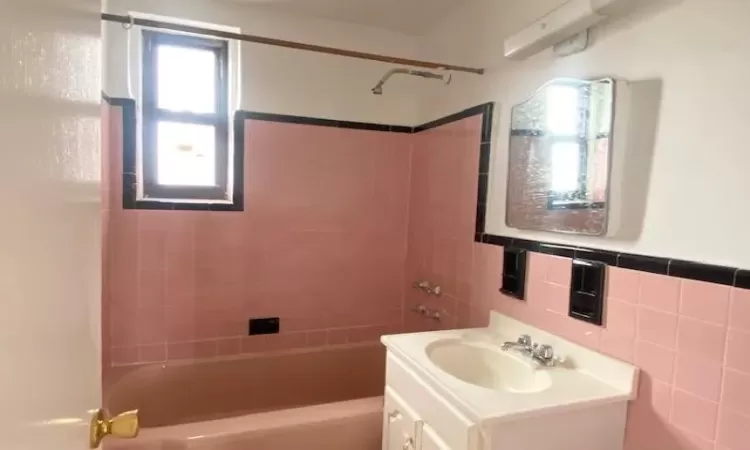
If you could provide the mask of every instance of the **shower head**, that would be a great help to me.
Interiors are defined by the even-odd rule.
[[[383,95],[383,86],[394,74],[405,74],[430,79],[438,79],[444,81],[445,84],[449,84],[452,77],[450,73],[435,73],[427,71],[416,70],[402,68],[394,69],[389,71],[383,76],[372,90],[371,90],[374,95]]]

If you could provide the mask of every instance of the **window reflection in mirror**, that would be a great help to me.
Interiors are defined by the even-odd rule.
[[[610,79],[592,81],[567,79],[559,79],[550,82],[538,90],[533,97],[512,109],[512,122],[510,130],[507,225],[517,228],[600,235],[606,233],[608,176],[610,155],[610,134],[612,126],[614,99],[614,81]]]

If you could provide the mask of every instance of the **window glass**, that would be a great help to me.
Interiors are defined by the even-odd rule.
[[[216,182],[216,151],[215,147],[216,139],[216,130],[214,126],[162,121],[158,123],[157,129],[158,167],[158,184],[163,185],[194,186],[213,186]]]
[[[157,77],[158,107],[166,110],[199,113],[214,113],[216,108],[216,55],[214,51],[179,46],[165,45],[157,45]]]
[[[557,142],[552,145],[551,149],[552,191],[560,193],[575,191],[579,189],[580,161],[580,145],[576,142]]]

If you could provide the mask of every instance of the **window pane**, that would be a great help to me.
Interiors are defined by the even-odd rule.
[[[553,144],[551,148],[551,160],[552,178],[551,189],[556,192],[564,193],[579,190],[580,158],[580,147],[578,143],[572,142],[559,142]]]
[[[547,129],[551,134],[566,135],[574,135],[578,133],[580,124],[579,103],[579,95],[578,88],[573,86],[560,86],[552,85],[547,88]]]
[[[214,126],[189,124],[170,122],[158,122],[157,132],[158,184],[163,185],[196,186],[215,186],[215,166],[216,156],[215,151],[216,131]]]
[[[174,111],[184,111],[196,113],[215,113],[216,56],[214,52],[207,50],[166,45],[159,45],[157,49],[158,99],[158,107]]]

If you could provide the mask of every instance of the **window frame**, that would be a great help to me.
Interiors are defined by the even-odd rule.
[[[141,155],[142,183],[142,197],[147,200],[208,201],[218,201],[231,202],[229,169],[230,153],[229,72],[229,41],[182,34],[167,33],[148,29],[143,31],[142,62],[142,147]],[[158,79],[157,48],[160,44],[212,51],[216,55],[215,113],[196,113],[163,109],[158,107]],[[167,121],[186,124],[214,126],[215,132],[215,186],[176,185],[161,185],[158,181],[158,142],[157,129],[159,121]]]

